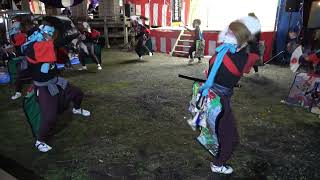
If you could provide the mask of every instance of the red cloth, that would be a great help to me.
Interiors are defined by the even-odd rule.
[[[96,39],[102,34],[100,32],[94,29],[93,30],[92,28],[91,33],[89,33],[90,38],[92,39]]]
[[[223,63],[224,65],[228,70],[230,72],[234,75],[239,77],[239,76],[243,75],[242,74],[235,65],[232,61],[228,55],[225,55],[223,58]],[[213,65],[216,59],[216,55],[214,56],[209,60],[209,64],[210,66]]]
[[[15,34],[13,40],[14,47],[15,46],[20,46],[25,43],[27,39],[27,35],[24,33],[17,33],[19,34]]]
[[[64,63],[69,59],[68,54],[68,52],[66,48],[62,47],[60,47],[57,52],[57,63],[65,64]]]
[[[32,48],[33,53],[29,51],[29,54],[27,54],[27,58],[29,62],[34,64],[43,62],[48,63],[55,62],[57,58],[56,57],[55,53],[54,44],[52,40],[48,41],[44,41],[36,42],[31,45],[33,46],[28,48]]]
[[[225,55],[223,61],[224,66],[234,75],[240,77],[244,73],[248,74],[255,63],[259,60],[259,56],[257,54],[251,53],[248,56],[248,60],[242,72],[240,72],[236,66],[232,61],[228,55]],[[211,65],[215,62],[216,56],[216,55],[210,59],[209,64]]]
[[[150,29],[146,28],[145,31],[145,33],[150,34],[151,34],[151,33]]]
[[[254,65],[259,59],[259,56],[257,54],[251,53],[250,52],[248,59],[248,61],[244,68],[243,73],[247,73],[246,74],[250,73],[250,71]]]
[[[318,57],[317,57],[316,53],[314,53],[308,56],[309,60],[310,61],[314,64],[318,64],[320,62],[320,58]]]
[[[223,63],[227,68],[230,72],[236,76],[240,77],[242,74],[238,69],[234,63],[232,61],[228,55],[225,55],[223,61]]]

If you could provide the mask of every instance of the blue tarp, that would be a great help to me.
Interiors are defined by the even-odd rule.
[[[10,82],[10,77],[8,72],[0,72],[0,84],[9,84]]]
[[[78,58],[72,58],[70,61],[71,65],[73,65],[80,64],[80,62]],[[58,69],[61,69],[65,67],[65,65],[63,64],[57,64],[59,63],[56,64]]]
[[[276,22],[276,50],[276,54],[284,50],[285,50],[289,30],[292,29],[299,33],[301,30],[303,23],[303,8],[301,7],[299,12],[286,12],[285,8],[286,4],[286,0],[279,0],[279,3]]]

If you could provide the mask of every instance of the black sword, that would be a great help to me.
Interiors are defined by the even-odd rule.
[[[206,82],[206,80],[193,77],[183,75],[179,74],[178,77],[186,79],[195,81],[200,82],[204,82],[202,83]]]
[[[178,77],[190,80],[204,83],[206,82],[206,80],[192,77],[179,74]],[[237,83],[234,87],[241,88],[239,87],[243,87],[241,85]]]

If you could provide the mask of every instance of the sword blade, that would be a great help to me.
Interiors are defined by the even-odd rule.
[[[191,80],[199,82],[205,82],[206,80],[193,77],[183,75],[179,74],[178,77],[185,79]]]

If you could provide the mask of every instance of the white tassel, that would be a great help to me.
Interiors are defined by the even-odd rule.
[[[69,7],[73,5],[74,4],[74,0],[62,0],[61,2],[64,7]]]

